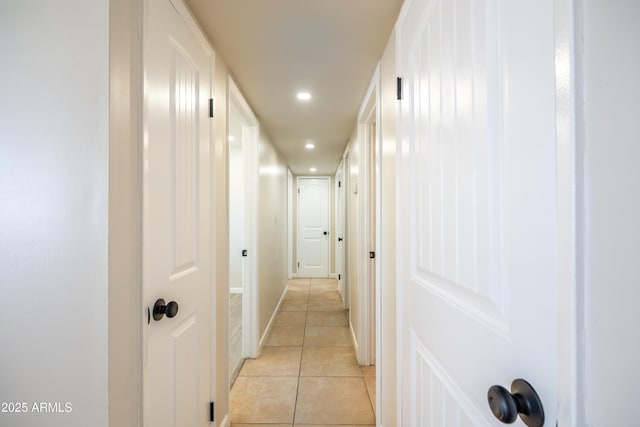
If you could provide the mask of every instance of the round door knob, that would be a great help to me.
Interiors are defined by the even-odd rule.
[[[153,316],[154,320],[158,321],[162,319],[165,315],[169,318],[175,317],[178,312],[179,306],[175,301],[171,301],[167,305],[163,299],[158,299],[155,303],[153,309]]]
[[[534,388],[526,381],[522,379],[516,379],[512,383],[510,392],[502,386],[496,385],[492,386],[488,391],[487,396],[489,405],[493,414],[497,419],[506,424],[514,423],[519,415],[523,422],[529,427],[542,427],[544,423],[544,413],[542,403]]]

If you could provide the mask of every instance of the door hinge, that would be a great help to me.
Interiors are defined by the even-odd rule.
[[[340,189],[341,185],[341,181],[338,181],[338,186]]]
[[[369,254],[369,258],[371,259],[375,259],[375,252],[373,251],[372,250]]]
[[[210,422],[214,422],[215,418],[214,402],[210,402],[209,409],[209,420]]]
[[[242,255],[243,257],[247,257],[248,255],[248,250],[244,249],[242,251]]]
[[[338,274],[338,280],[341,280],[341,274]]]
[[[214,98],[210,98],[209,101],[209,116],[210,118],[214,118]]]
[[[402,100],[402,79],[401,77],[397,77],[397,100]]]
[[[300,267],[300,263],[298,261],[297,263],[297,267],[299,268]]]
[[[300,188],[298,188],[297,191],[298,194],[300,194]]]

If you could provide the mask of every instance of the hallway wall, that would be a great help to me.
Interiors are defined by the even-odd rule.
[[[3,340],[0,355],[0,402],[25,402],[28,406],[26,413],[0,413],[1,424],[14,427],[40,425],[60,427],[108,426],[108,265],[109,185],[109,2],[105,0],[68,0],[63,6],[52,1],[0,2],[0,49],[3,63],[0,87],[0,268],[2,272],[0,303],[0,336]],[[34,402],[62,402],[62,413],[31,411]]]
[[[257,240],[258,259],[257,284],[259,295],[258,299],[259,327],[258,339],[262,337],[286,287],[287,281],[287,173],[288,167],[266,133],[261,128],[258,151],[259,155],[258,161],[259,165],[257,200],[258,211]]]
[[[358,303],[359,277],[358,256],[360,252],[358,227],[360,211],[359,193],[360,169],[360,150],[358,141],[357,124],[354,123],[354,128],[348,141],[349,159],[349,163],[345,174],[349,174],[349,187],[346,194],[348,230],[347,252],[349,301],[350,306],[349,319],[353,333],[357,333],[358,329],[358,322],[359,310]]]

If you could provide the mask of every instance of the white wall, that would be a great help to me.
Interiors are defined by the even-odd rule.
[[[359,309],[358,303],[359,293],[359,239],[360,203],[359,199],[360,195],[360,166],[361,161],[360,150],[358,141],[357,126],[354,122],[354,128],[348,142],[349,158],[347,168],[345,172],[348,176],[348,188],[345,188],[346,194],[348,230],[347,253],[349,305],[350,304],[349,319],[353,333],[357,333],[359,325],[358,323]]]
[[[584,129],[584,135],[580,135],[584,181],[581,185],[583,194],[582,206],[583,210],[582,227],[584,238],[584,331],[585,335],[584,382],[581,386],[586,392],[583,408],[585,426],[634,426],[638,421],[633,409],[640,398],[640,369],[637,364],[640,359],[640,311],[638,305],[640,298],[640,89],[640,2],[633,0],[617,0],[609,1],[581,0],[583,25],[582,66],[584,115],[580,124]]]
[[[287,175],[288,168],[282,157],[271,142],[268,136],[261,130],[258,151],[259,155],[258,186],[258,207],[259,211],[257,229],[258,233],[257,240],[258,271],[257,276],[259,323],[259,339],[263,335],[282,295],[286,286],[287,280]]]
[[[2,56],[0,88],[0,269],[2,273],[0,303],[0,336],[3,340],[0,355],[0,402],[26,402],[29,406],[27,414],[0,414],[0,424],[14,427],[39,425],[73,427],[108,426],[108,324],[107,247],[108,243],[109,67],[109,2],[105,0],[0,2],[0,49]],[[37,402],[70,403],[72,411],[64,414],[31,412],[31,405]]]

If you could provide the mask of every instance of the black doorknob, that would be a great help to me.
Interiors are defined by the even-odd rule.
[[[526,381],[522,379],[515,379],[511,385],[511,392],[501,386],[497,385],[492,386],[488,391],[487,396],[489,405],[493,414],[497,419],[506,424],[514,423],[519,415],[523,422],[530,427],[542,427],[544,423],[544,413],[542,403],[534,388]]]
[[[165,305],[165,301],[162,299],[158,299],[155,303],[153,309],[153,316],[154,320],[158,321],[162,319],[165,314],[169,318],[175,317],[178,312],[179,306],[174,300]]]
[[[329,234],[328,231],[324,231],[323,234],[324,236],[325,234],[325,236]]]
[[[344,240],[342,239],[344,238],[340,237],[338,238],[338,242],[340,242]]]

